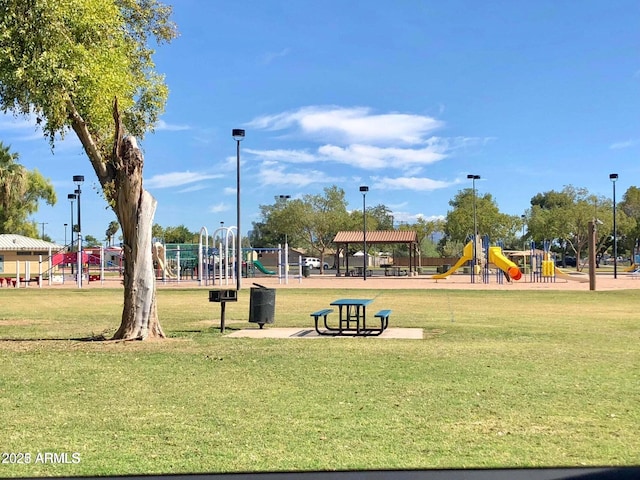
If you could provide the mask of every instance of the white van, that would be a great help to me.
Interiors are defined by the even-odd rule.
[[[316,268],[320,269],[320,267],[321,263],[319,258],[311,257],[305,257],[302,262],[303,266],[307,266],[311,268]],[[329,267],[327,262],[324,262],[324,269],[328,269]]]

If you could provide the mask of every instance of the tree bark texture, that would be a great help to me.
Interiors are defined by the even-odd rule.
[[[156,303],[156,285],[152,254],[152,226],[157,202],[149,192],[145,191],[142,184],[143,156],[134,137],[127,137],[116,140],[121,143],[116,146],[115,171],[115,204],[114,209],[122,227],[124,263],[124,305],[120,327],[114,336],[114,339],[134,339],[161,338],[165,337],[158,319]]]
[[[72,127],[80,139],[109,202],[116,214],[122,230],[124,262],[124,303],[120,327],[114,335],[114,339],[133,339],[164,338],[165,336],[159,322],[156,304],[156,285],[152,254],[152,225],[157,203],[153,196],[143,188],[143,171],[144,159],[135,138],[129,135],[125,138],[116,99],[113,112],[115,127],[113,147],[111,153],[101,150],[88,126],[69,100],[68,105]]]

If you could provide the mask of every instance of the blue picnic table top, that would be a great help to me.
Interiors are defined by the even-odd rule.
[[[364,306],[368,305],[373,302],[373,299],[353,299],[346,298],[342,299],[338,299],[331,302],[330,305],[335,306]]]

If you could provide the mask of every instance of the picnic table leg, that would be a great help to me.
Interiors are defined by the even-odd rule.
[[[358,307],[356,307],[350,306],[352,307],[347,307],[347,328],[350,329],[350,324],[352,320],[353,312],[353,308],[357,309],[356,310],[356,332],[359,333],[359,328],[358,317],[359,311]]]
[[[366,307],[364,304],[362,307],[362,328],[365,332],[366,330]]]

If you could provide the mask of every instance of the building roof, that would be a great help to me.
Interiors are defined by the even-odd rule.
[[[50,249],[56,251],[64,248],[63,246],[50,242],[14,234],[0,234],[0,251],[29,251],[33,250],[40,251]]]
[[[417,243],[417,234],[415,231],[403,230],[394,230],[390,231],[366,231],[366,240],[368,244],[377,243]],[[339,231],[336,235],[333,241],[335,243],[363,243],[363,231]]]

